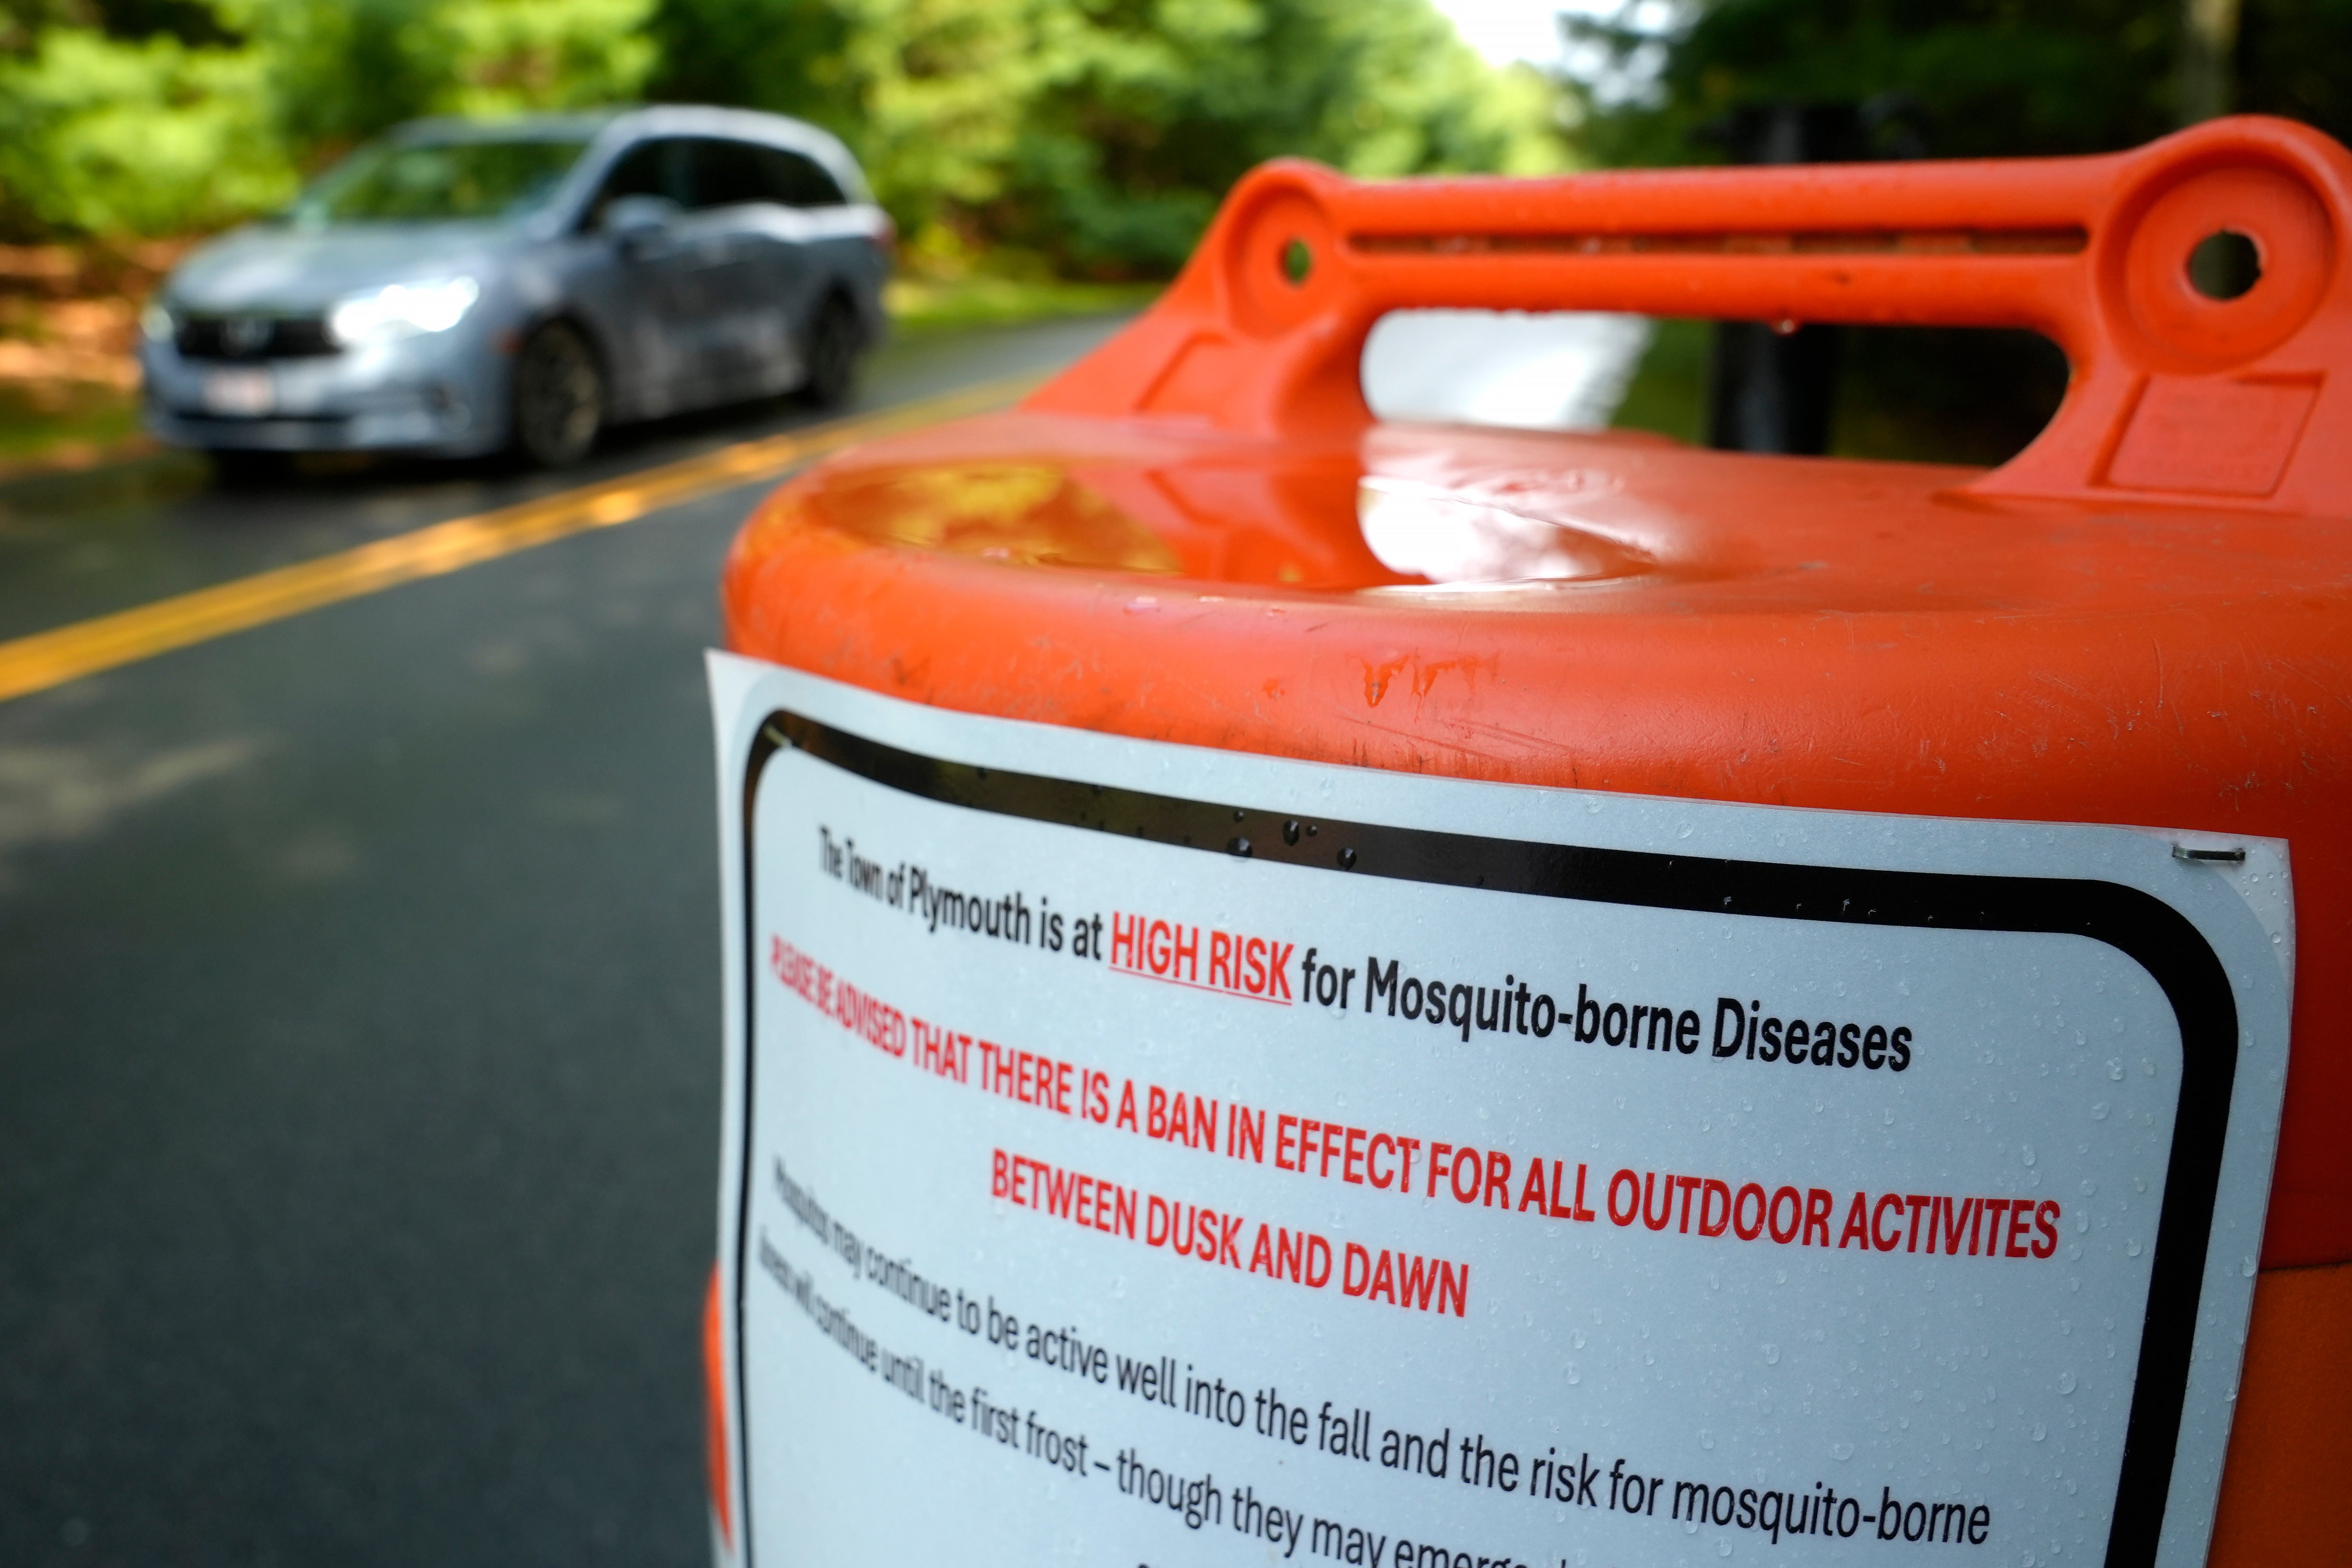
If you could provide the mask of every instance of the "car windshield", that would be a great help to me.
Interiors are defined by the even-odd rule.
[[[299,200],[289,216],[300,226],[361,221],[411,221],[500,217],[530,211],[547,199],[587,146],[585,140],[519,137],[383,143],[365,147],[330,171]]]

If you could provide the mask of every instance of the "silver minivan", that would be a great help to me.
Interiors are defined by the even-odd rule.
[[[208,242],[173,270],[144,313],[142,353],[147,425],[163,441],[237,456],[391,448],[456,458],[510,449],[534,463],[557,467],[583,458],[604,426],[800,389],[821,405],[846,397],[861,352],[880,335],[894,231],[845,146],[817,128],[777,115],[708,108],[657,107],[587,115],[413,122],[355,152],[315,182],[286,212]]]

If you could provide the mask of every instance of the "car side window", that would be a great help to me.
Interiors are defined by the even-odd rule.
[[[583,226],[593,229],[602,223],[605,209],[614,201],[626,196],[661,196],[678,203],[681,207],[692,205],[687,141],[679,138],[656,138],[631,147],[611,168],[584,217]]]
[[[766,202],[774,199],[768,190],[758,156],[759,149],[743,142],[714,138],[696,138],[692,142],[693,192],[689,208],[706,209]]]
[[[845,196],[835,178],[813,159],[790,150],[764,146],[756,149],[771,199],[797,209],[845,205]]]
[[[846,200],[837,182],[823,167],[803,154],[769,145],[717,138],[695,138],[691,142],[691,198],[683,205],[698,210],[768,202],[798,209],[844,205]]]

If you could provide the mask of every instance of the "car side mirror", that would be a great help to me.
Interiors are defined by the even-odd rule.
[[[599,222],[600,231],[613,240],[624,253],[635,253],[669,227],[682,211],[676,202],[658,195],[631,195],[617,198],[606,205]]]

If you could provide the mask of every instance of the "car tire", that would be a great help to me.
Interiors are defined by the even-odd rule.
[[[567,322],[554,321],[535,330],[522,342],[514,362],[511,437],[514,452],[532,466],[554,469],[575,464],[590,452],[604,424],[606,383],[598,358],[580,330]]]
[[[835,293],[827,297],[812,322],[804,350],[806,377],[803,389],[809,402],[820,408],[835,409],[847,402],[854,388],[864,334],[853,306],[843,297]]]

